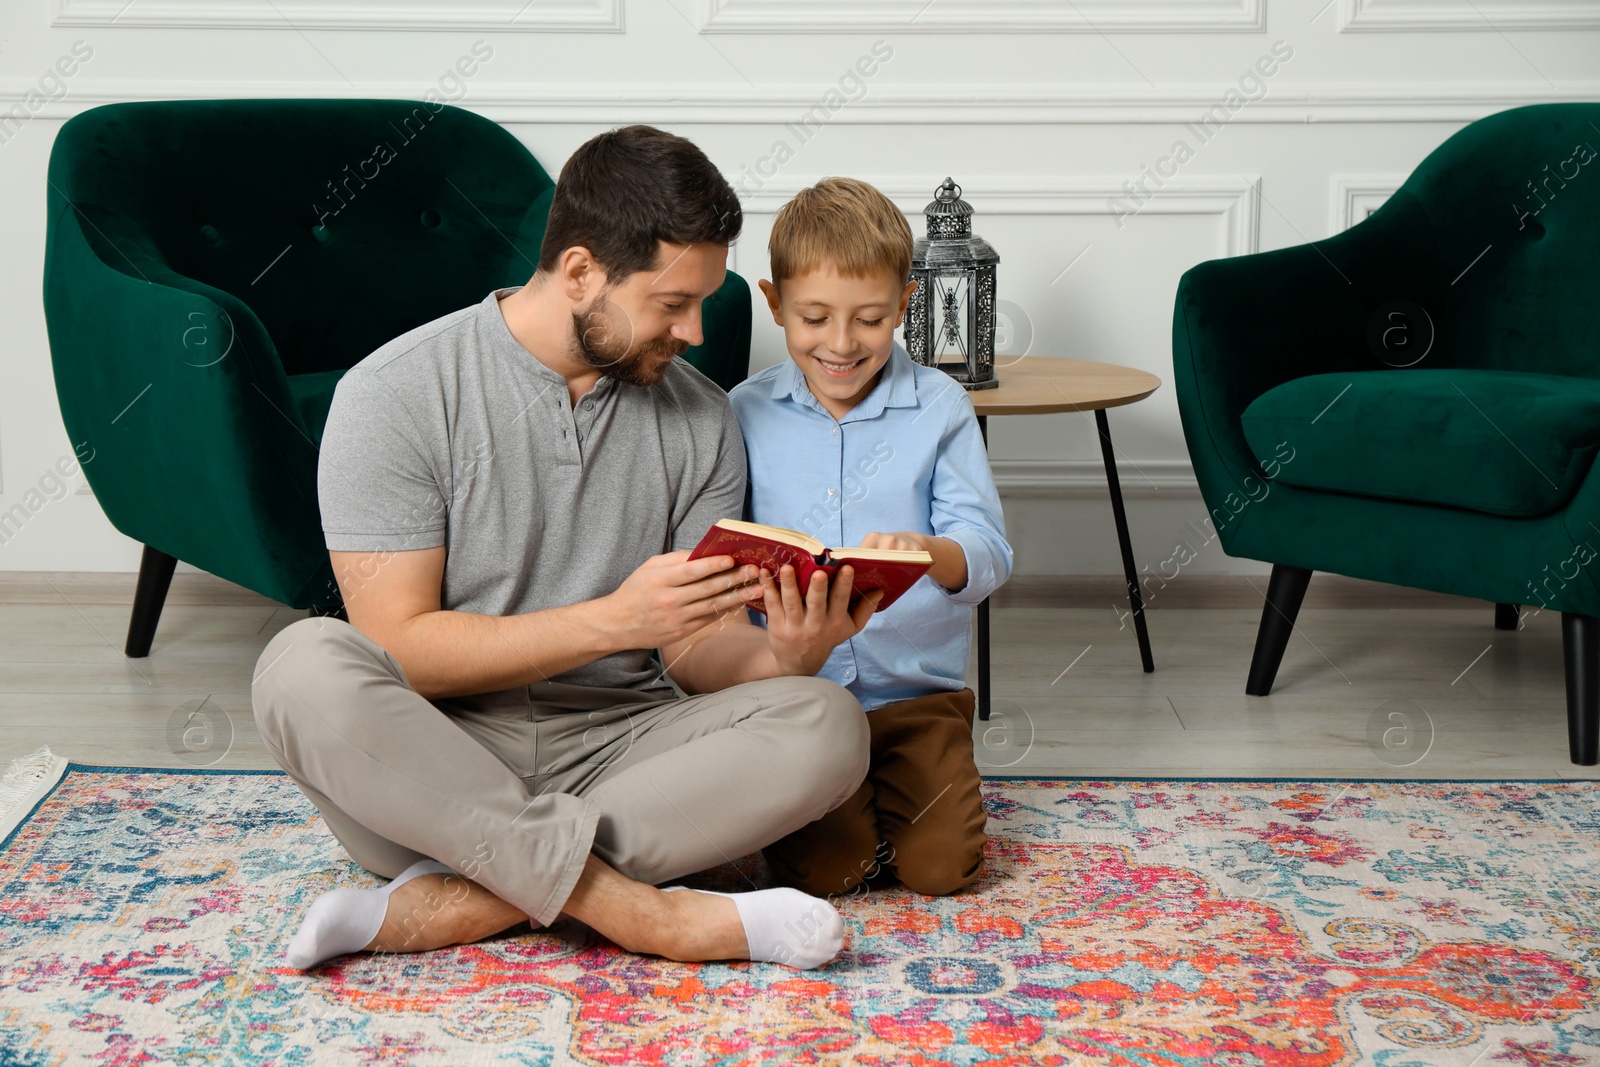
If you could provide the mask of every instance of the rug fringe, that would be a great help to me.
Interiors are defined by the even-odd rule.
[[[31,811],[34,805],[60,780],[66,769],[68,761],[64,758],[53,754],[46,745],[29,755],[13,760],[0,780],[0,840],[4,840]]]

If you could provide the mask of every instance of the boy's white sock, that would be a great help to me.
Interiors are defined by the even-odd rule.
[[[389,894],[413,878],[426,874],[451,874],[451,868],[432,860],[423,860],[406,869],[384,887],[372,889],[341,888],[324,893],[312,903],[301,925],[289,944],[286,954],[289,965],[306,971],[329,958],[363,950],[378,934],[386,913]]]
[[[733,894],[696,890],[733,899],[745,932],[752,961],[780,963],[799,969],[813,969],[833,959],[843,947],[845,925],[837,910],[825,900],[787,887]],[[662,888],[668,892],[690,888],[681,885]]]

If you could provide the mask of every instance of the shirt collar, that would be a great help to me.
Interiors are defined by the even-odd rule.
[[[889,407],[913,407],[917,405],[915,366],[899,341],[893,343],[891,354],[877,383],[868,395],[849,412],[841,422],[875,418]],[[797,363],[791,357],[780,368],[774,378],[771,395],[772,399],[788,399],[828,414],[826,410],[811,392]]]
[[[484,299],[480,306],[488,335],[513,363],[547,380],[565,381],[561,376],[547,366],[524,347],[512,333],[499,306],[500,299],[518,291],[523,286],[519,285],[492,290]]]

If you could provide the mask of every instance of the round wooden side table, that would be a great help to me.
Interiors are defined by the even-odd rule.
[[[1129,600],[1143,671],[1152,672],[1154,667],[1132,551],[1106,409],[1133,403],[1150,395],[1162,384],[1159,378],[1141,370],[1108,363],[1042,356],[1026,356],[996,363],[997,387],[970,391],[986,445],[988,416],[1041,414],[1078,411],[1094,413],[1123,564]],[[987,599],[978,606],[978,713],[981,720],[990,719],[990,661],[989,604]]]

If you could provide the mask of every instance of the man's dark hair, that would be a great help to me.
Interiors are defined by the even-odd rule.
[[[683,245],[699,243],[729,244],[741,233],[742,212],[735,192],[703,152],[689,140],[646,125],[633,125],[599,134],[578,148],[562,168],[554,192],[540,254],[539,270],[553,270],[562,251],[577,245],[589,249],[612,285],[656,263],[659,242]]]

